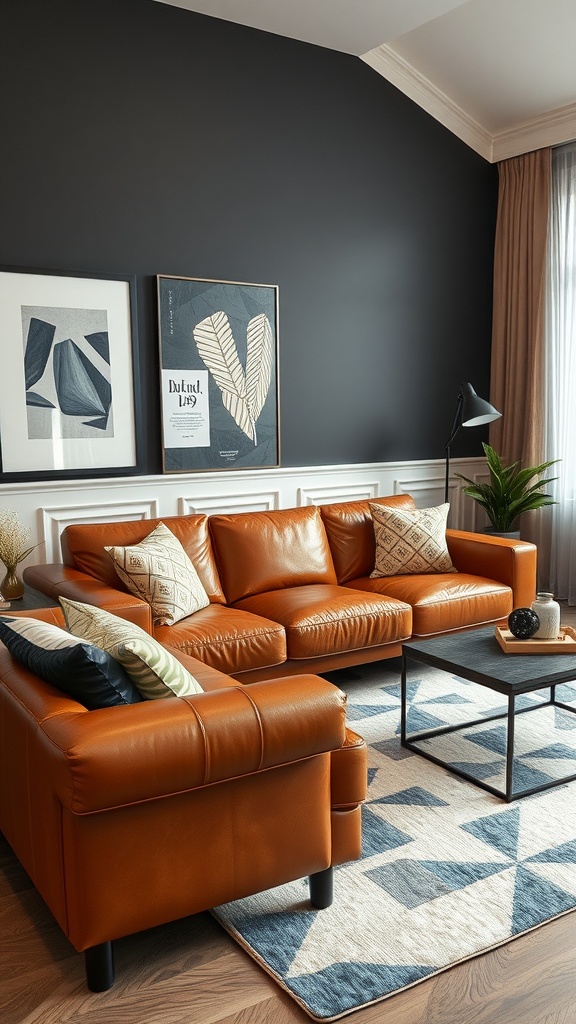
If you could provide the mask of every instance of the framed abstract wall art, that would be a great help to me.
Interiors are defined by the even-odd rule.
[[[278,286],[157,275],[162,413],[163,472],[186,472],[274,467],[279,465],[278,336]]]
[[[3,473],[56,473],[60,476],[132,469],[137,465],[134,387],[135,341],[135,278],[108,275],[95,277],[84,274],[8,269],[0,268],[0,344],[4,350],[0,380],[0,430],[1,464]]]

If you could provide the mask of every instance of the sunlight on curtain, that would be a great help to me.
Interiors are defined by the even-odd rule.
[[[551,196],[547,280],[545,335],[545,387],[544,434],[545,458],[563,460],[554,470],[560,478],[550,487],[557,504],[551,507],[551,543],[550,588],[559,599],[568,600],[570,605],[576,605],[576,142],[554,150]]]

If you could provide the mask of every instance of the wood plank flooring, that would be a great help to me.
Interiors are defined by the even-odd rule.
[[[4,839],[0,836],[0,1023],[5,1024],[304,1024],[311,1019],[232,941],[207,912],[127,938],[115,943],[116,983],[108,993],[92,994],[85,987],[83,956],[76,953],[66,940]],[[353,1024],[576,1024],[576,913],[571,913],[487,954],[461,964],[409,990],[343,1019]],[[576,625],[576,609],[563,609],[562,622]]]

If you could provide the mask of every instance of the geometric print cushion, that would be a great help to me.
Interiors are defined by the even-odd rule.
[[[370,502],[370,508],[374,524],[376,547],[375,567],[371,574],[371,578],[410,574],[422,574],[456,572],[448,551],[446,541],[446,526],[449,503],[426,509],[410,509],[390,508]]]
[[[141,543],[130,546],[106,546],[105,550],[110,554],[118,575],[132,593],[146,601],[151,607],[155,625],[170,625],[209,605],[210,601],[194,567],[179,540],[164,524],[160,523]]]
[[[71,633],[108,652],[123,668],[134,686],[145,699],[156,699],[177,696],[186,696],[203,691],[199,683],[177,659],[152,637],[138,626],[101,608],[64,598],[60,599],[67,626]]]

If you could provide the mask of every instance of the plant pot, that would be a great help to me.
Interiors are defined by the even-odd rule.
[[[520,539],[520,530],[511,531],[507,532],[501,532],[492,527],[485,527],[484,532],[493,536],[510,539]]]

